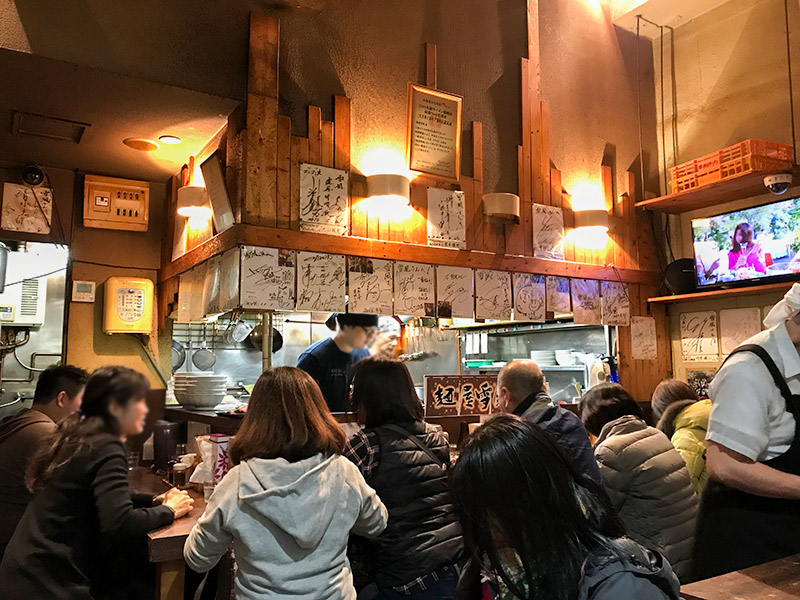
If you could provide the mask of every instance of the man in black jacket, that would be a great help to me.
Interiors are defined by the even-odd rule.
[[[569,457],[573,459],[579,470],[597,483],[602,485],[602,477],[596,462],[588,435],[581,421],[574,413],[555,404],[548,394],[548,387],[543,371],[531,360],[514,360],[505,365],[499,372],[496,388],[501,411],[520,416],[537,425],[553,437]]]
[[[56,430],[58,423],[79,409],[84,388],[89,374],[82,369],[69,365],[56,365],[47,368],[39,376],[31,409],[26,409],[0,422],[0,563],[6,547],[32,496],[25,486],[25,471],[30,460],[45,440]]]

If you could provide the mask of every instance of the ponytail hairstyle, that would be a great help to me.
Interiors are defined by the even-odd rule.
[[[31,492],[35,492],[43,488],[57,471],[90,446],[90,438],[101,433],[120,435],[119,424],[111,412],[111,405],[124,406],[131,402],[144,398],[150,386],[144,375],[130,368],[119,366],[107,366],[99,368],[92,373],[87,382],[80,410],[75,414],[67,418],[49,440],[32,459],[26,474],[26,485]]]

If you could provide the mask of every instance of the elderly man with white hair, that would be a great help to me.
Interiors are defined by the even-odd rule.
[[[704,491],[698,521],[695,554],[695,575],[702,579],[800,553],[800,436],[798,430],[800,411],[800,284],[796,284],[765,318],[766,330],[749,339],[733,351],[720,369],[708,390],[713,404],[707,435],[707,466],[709,482]]]

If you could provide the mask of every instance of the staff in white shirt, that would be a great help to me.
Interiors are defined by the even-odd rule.
[[[703,494],[698,523],[695,553],[695,571],[698,578],[702,579],[777,559],[800,552],[800,383],[800,284],[796,284],[767,317],[764,325],[770,328],[748,340],[733,352],[720,369],[709,390],[713,405],[707,436],[707,465],[710,481]]]

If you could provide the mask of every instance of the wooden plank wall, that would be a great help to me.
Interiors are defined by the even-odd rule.
[[[308,106],[308,135],[292,136],[290,118],[277,114],[279,26],[276,18],[253,14],[250,26],[250,66],[246,123],[240,114],[231,115],[224,141],[227,157],[227,182],[237,222],[299,231],[300,165],[306,162],[350,171],[350,236],[423,245],[427,243],[427,187],[464,190],[467,213],[467,249],[532,257],[532,203],[562,207],[566,232],[565,257],[568,261],[620,268],[654,271],[660,270],[651,228],[651,216],[636,208],[635,174],[626,173],[624,193],[614,194],[612,167],[598,166],[606,206],[610,212],[610,241],[603,250],[584,249],[571,235],[575,223],[570,194],[562,186],[562,173],[552,165],[550,153],[550,108],[540,95],[537,31],[532,41],[529,57],[521,59],[522,110],[522,144],[518,148],[518,193],[520,197],[520,224],[497,227],[485,222],[482,211],[483,177],[483,135],[481,123],[474,121],[461,144],[472,144],[471,175],[462,174],[457,184],[424,175],[412,180],[410,194],[411,210],[408,218],[386,218],[370,213],[358,204],[367,195],[364,177],[351,165],[351,99],[335,96],[332,121],[323,121],[321,107]],[[632,315],[654,315],[659,335],[659,358],[655,361],[631,361],[630,356],[630,328],[619,328],[620,369],[624,383],[639,400],[646,400],[657,382],[668,373],[670,362],[665,308],[648,306],[645,300],[657,290],[641,285],[630,285]],[[426,48],[426,84],[435,88],[437,81],[436,46],[428,44]],[[538,19],[530,20],[537,1],[529,0],[529,30],[538,28]]]

